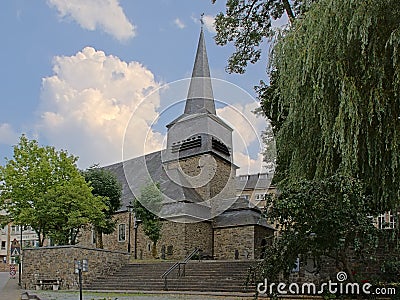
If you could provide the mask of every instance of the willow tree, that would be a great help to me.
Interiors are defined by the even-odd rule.
[[[269,63],[270,83],[262,85],[257,89],[266,115],[271,116],[276,133],[278,157],[278,171],[286,183],[293,183],[301,179],[323,179],[337,173],[361,179],[367,184],[373,197],[371,204],[379,212],[395,207],[400,197],[400,56],[399,48],[400,38],[400,2],[396,0],[383,1],[379,0],[291,1],[299,6],[292,6],[294,13],[289,26],[276,37]],[[236,51],[230,61],[230,70],[240,72],[246,61],[256,61],[260,52],[259,46],[262,40],[271,36],[270,27],[261,22],[271,17],[271,4],[279,2],[277,17],[285,1],[227,1],[227,13],[217,18],[217,43],[233,41],[236,45]],[[246,56],[246,48],[250,54]]]
[[[396,0],[383,1],[377,0],[363,1],[339,0],[335,1],[321,0],[311,7],[304,17],[295,21],[292,29],[279,39],[273,50],[272,66],[278,73],[276,84],[280,96],[275,98],[279,107],[288,111],[285,121],[277,134],[277,138],[281,159],[287,163],[286,175],[289,180],[323,178],[338,173],[363,179],[370,188],[374,198],[374,206],[378,211],[391,208],[398,203],[400,196],[400,51],[400,2]]]

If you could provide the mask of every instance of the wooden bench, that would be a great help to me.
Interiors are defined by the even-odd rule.
[[[50,289],[51,286],[53,290],[58,290],[61,283],[61,279],[55,279],[43,278],[41,279],[37,279],[36,282],[36,290],[41,290]]]

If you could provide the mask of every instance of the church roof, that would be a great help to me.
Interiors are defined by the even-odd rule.
[[[214,100],[207,54],[205,42],[204,37],[203,29],[202,27],[199,39],[197,51],[190,84],[187,99],[184,114],[192,114],[196,113],[207,112],[215,115],[216,113]]]
[[[172,202],[171,199],[175,202],[182,202],[199,203],[203,201],[199,194],[194,189],[183,186],[171,181],[163,167],[161,156],[161,151],[157,151],[149,154],[104,167],[104,169],[111,171],[122,184],[121,206],[120,211],[125,211],[128,204],[135,199],[135,196],[139,196],[142,188],[148,184],[149,180],[160,184],[160,189],[165,196],[164,203]]]
[[[222,228],[242,226],[247,226],[256,225],[271,229],[271,230],[275,230],[274,227],[267,223],[266,219],[261,218],[261,214],[251,209],[245,209],[243,210],[228,210],[224,212],[220,215],[214,218],[213,223],[213,228]]]
[[[201,28],[193,69],[187,97],[185,107],[184,114],[183,114],[166,126],[170,127],[178,121],[190,115],[199,114],[210,114],[216,116],[216,112],[209,67],[204,35],[203,28]]]
[[[262,216],[262,214],[259,208],[253,205],[247,200],[243,198],[238,198],[228,209],[218,216],[214,218],[213,227],[216,228],[223,228],[228,227],[243,226],[256,225],[264,227],[275,230]]]

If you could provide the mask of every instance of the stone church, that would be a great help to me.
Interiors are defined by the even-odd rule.
[[[274,228],[261,218],[261,211],[256,207],[252,206],[248,200],[236,196],[236,166],[233,161],[232,129],[216,114],[215,104],[203,30],[201,30],[193,70],[183,114],[167,125],[167,144],[166,149],[104,167],[114,173],[123,185],[123,193],[121,199],[122,206],[115,216],[117,223],[116,231],[109,235],[103,235],[104,249],[125,251],[129,250],[136,259],[151,258],[151,242],[143,233],[140,220],[136,220],[134,212],[129,212],[130,205],[140,194],[140,190],[149,182],[159,183],[163,198],[161,210],[157,212],[162,219],[162,235],[157,244],[158,253],[162,258],[177,260],[182,259],[196,247],[200,249],[203,256],[215,259],[260,259],[262,250],[268,239],[274,232]],[[86,231],[81,238],[81,245],[94,247],[96,238],[93,232]]]

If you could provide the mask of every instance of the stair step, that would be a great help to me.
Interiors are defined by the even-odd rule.
[[[178,270],[173,271],[169,276],[167,280],[168,290],[187,291],[225,291],[234,292],[255,291],[255,286],[245,286],[248,269],[255,262],[247,261],[189,261],[185,267],[185,276],[178,278]],[[162,274],[172,266],[175,262],[158,262],[156,263],[131,263],[124,266],[116,273],[108,276],[101,276],[91,283],[84,284],[85,289],[94,290],[98,289],[105,290],[160,290],[164,290],[164,280],[160,278]]]

